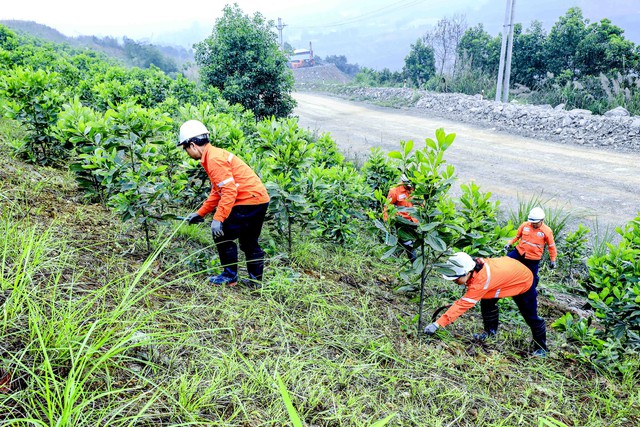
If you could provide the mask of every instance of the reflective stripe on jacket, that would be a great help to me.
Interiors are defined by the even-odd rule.
[[[536,260],[540,260],[543,255],[545,244],[548,245],[549,255],[551,261],[555,261],[557,256],[557,251],[552,230],[544,222],[538,229],[534,228],[530,222],[525,222],[518,227],[517,235],[508,242],[511,245],[520,240],[516,248],[520,254],[527,259]]]
[[[514,259],[507,257],[481,259],[483,266],[480,271],[474,272],[466,284],[467,290],[464,296],[456,301],[452,305],[436,322],[441,327],[447,326],[482,299],[490,299],[516,296],[525,292],[533,285],[533,274],[525,265]]]
[[[396,206],[401,207],[413,207],[413,203],[411,201],[412,197],[403,184],[398,186],[393,188],[389,192],[387,198],[388,201]],[[406,212],[398,212],[397,214],[412,222],[416,223],[419,221],[412,217]],[[384,218],[386,221],[388,218],[385,205]]]
[[[245,162],[226,150],[207,144],[204,148],[203,154],[200,160],[211,182],[212,186],[210,195],[197,212],[202,217],[216,210],[213,218],[222,222],[228,217],[234,205],[254,205],[266,203],[270,200],[267,190],[257,175]]]

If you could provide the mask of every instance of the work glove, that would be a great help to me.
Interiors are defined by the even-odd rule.
[[[505,252],[507,253],[511,251],[512,250],[512,246],[510,244],[506,244],[504,247]]]
[[[216,238],[223,237],[224,235],[222,228],[222,222],[217,220],[213,219],[211,226],[211,229],[213,237]]]
[[[189,215],[186,218],[187,223],[190,225],[203,222],[204,220],[203,216],[202,218],[198,213],[193,213]]]
[[[424,332],[425,334],[430,336],[434,334],[437,330],[439,328],[438,324],[434,322],[425,327]]]
[[[550,261],[549,268],[551,269],[555,269],[556,266],[556,262],[554,261]]]

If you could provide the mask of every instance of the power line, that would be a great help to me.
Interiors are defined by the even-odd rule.
[[[334,22],[321,25],[305,26],[290,26],[290,28],[295,29],[322,28],[335,27],[352,24],[363,20],[368,19],[393,11],[404,9],[424,2],[426,0],[401,0],[394,3],[365,13],[361,15]]]

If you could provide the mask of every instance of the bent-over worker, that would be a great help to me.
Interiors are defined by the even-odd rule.
[[[531,329],[535,356],[546,356],[548,350],[546,340],[546,328],[544,320],[538,316],[537,307],[537,293],[533,283],[533,275],[528,268],[516,260],[508,257],[472,259],[469,255],[463,252],[457,252],[449,260],[450,268],[454,271],[454,275],[443,277],[467,288],[463,297],[453,303],[451,307],[439,318],[433,323],[427,326],[424,331],[428,335],[434,334],[437,329],[445,327],[453,322],[462,314],[479,302],[484,326],[484,333],[474,335],[474,338],[483,340],[490,336],[496,336],[499,323],[499,308],[497,303],[499,298],[512,297],[525,321]]]
[[[255,172],[243,161],[228,151],[211,145],[209,139],[209,130],[198,120],[190,120],[181,125],[178,146],[182,146],[190,157],[200,161],[212,184],[211,192],[198,211],[189,215],[187,219],[190,224],[201,222],[206,215],[215,211],[211,226],[213,238],[217,248],[223,270],[221,274],[209,278],[209,282],[216,285],[236,285],[238,278],[238,250],[235,242],[237,238],[241,250],[245,253],[249,278],[246,284],[259,287],[262,281],[265,255],[258,241],[270,199],[267,190]]]
[[[387,197],[388,202],[398,207],[403,208],[413,207],[412,196],[414,186],[404,173],[400,178],[401,183],[395,187],[391,188]],[[396,214],[413,224],[409,224],[399,221],[395,222],[395,226],[399,238],[401,238],[401,234],[408,235],[412,234],[418,220],[405,211],[399,210]],[[412,264],[416,260],[416,256],[413,246],[413,240],[399,240]],[[388,221],[387,207],[386,204],[383,213],[385,221]]]

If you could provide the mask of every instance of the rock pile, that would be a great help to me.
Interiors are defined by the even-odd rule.
[[[623,107],[618,107],[602,115],[593,115],[590,111],[578,109],[566,110],[564,104],[553,107],[549,105],[529,105],[514,103],[506,104],[486,99],[480,95],[446,94],[403,88],[361,88],[335,85],[330,91],[354,99],[391,105],[395,104],[428,112],[428,114],[474,124],[479,123],[519,135],[558,142],[625,150],[640,151],[640,116],[631,116]]]
[[[347,83],[351,81],[351,77],[341,71],[333,64],[328,64],[311,67],[294,69],[292,69],[296,85],[297,86],[303,86],[309,84],[333,84],[337,83],[342,84]]]

